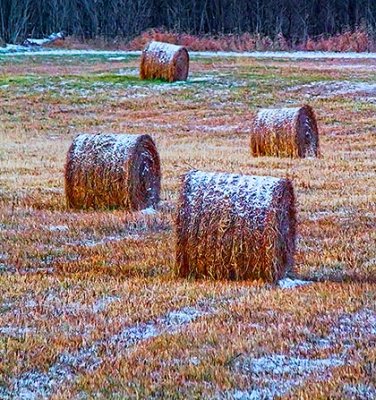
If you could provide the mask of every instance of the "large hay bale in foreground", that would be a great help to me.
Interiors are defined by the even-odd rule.
[[[175,273],[182,277],[208,277],[216,279],[260,279],[273,282],[281,278],[292,268],[295,249],[295,227],[296,223],[294,190],[290,180],[268,177],[191,171],[183,177],[177,219],[177,240]]]
[[[76,209],[99,208],[122,208],[130,211],[143,209],[157,204],[160,197],[160,184],[161,176],[159,155],[152,138],[148,135],[104,134],[81,134],[76,137],[68,150],[65,171],[65,191],[68,206]]]
[[[187,79],[189,70],[189,55],[187,49],[184,47],[156,41],[151,41],[145,48],[142,53],[140,71],[140,75],[141,79],[159,79],[171,82],[185,80]]]
[[[306,105],[298,108],[264,109],[259,111],[253,123],[250,142],[251,148],[252,156],[313,157],[318,155],[319,147],[319,136],[316,119],[313,109],[310,106]]]

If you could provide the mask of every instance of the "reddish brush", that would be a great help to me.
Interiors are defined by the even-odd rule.
[[[320,51],[357,52],[363,52],[370,51],[374,48],[375,42],[372,37],[369,33],[362,29],[358,29],[353,32],[349,31],[343,33],[328,37],[321,36],[321,37],[314,39],[309,38],[306,43],[303,47],[304,50],[316,51]]]
[[[185,80],[187,79],[189,70],[189,54],[185,47],[173,45],[172,44],[153,41],[148,44],[142,53],[140,71],[140,75],[141,79],[161,79],[170,82]]]
[[[319,149],[319,136],[316,118],[313,110],[310,106],[306,105],[298,108],[264,109],[260,110],[254,120],[252,126],[252,131],[250,141],[251,152],[253,156],[265,156],[298,157],[317,156]]]
[[[230,34],[217,36],[203,35],[194,35],[170,32],[158,29],[151,29],[146,31],[126,44],[127,50],[141,50],[148,43],[152,40],[185,46],[188,50],[197,51],[255,51],[282,50],[286,51],[290,50],[333,51],[354,51],[359,52],[374,51],[376,46],[375,41],[371,34],[361,28],[359,28],[352,32],[348,31],[341,34],[326,37],[322,35],[314,38],[309,38],[304,42],[294,44],[291,39],[289,41],[281,32],[274,38],[257,34],[244,33],[239,35]]]
[[[137,210],[156,205],[159,201],[161,176],[159,156],[155,144],[149,135],[98,134],[94,135],[82,134],[75,138],[67,154],[67,159],[65,169],[65,191],[68,206],[76,209],[83,208],[122,208],[130,211]]]
[[[210,277],[214,279],[260,279],[273,282],[281,278],[292,268],[295,248],[295,199],[292,183],[287,179],[219,173],[209,173],[198,171],[191,171],[183,177],[177,219],[177,247],[176,274],[183,277]]]

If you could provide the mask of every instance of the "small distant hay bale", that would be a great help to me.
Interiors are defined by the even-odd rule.
[[[140,71],[140,76],[142,80],[151,79],[160,79],[170,82],[187,80],[189,69],[189,55],[187,49],[184,47],[156,41],[151,41],[145,48],[142,53]]]
[[[76,209],[85,209],[122,208],[129,211],[138,210],[154,206],[160,201],[160,184],[161,176],[159,155],[152,138],[148,135],[104,134],[81,134],[76,137],[68,150],[65,168],[65,193],[68,207]]]
[[[318,156],[319,148],[319,136],[316,118],[313,110],[310,106],[306,105],[298,108],[264,109],[259,111],[253,123],[250,142],[251,152],[253,156],[275,156],[301,158]]]
[[[260,279],[264,281],[274,282],[283,277],[294,265],[296,215],[294,191],[290,180],[270,177],[191,171],[182,178],[177,221],[177,239],[175,273],[179,276],[186,277],[239,280],[248,279]]]

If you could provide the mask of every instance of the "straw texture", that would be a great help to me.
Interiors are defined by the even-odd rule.
[[[220,173],[212,173],[192,170],[182,178],[177,221],[177,240],[175,273],[182,277],[209,277],[215,279],[261,279],[265,281],[273,282],[284,276],[293,266],[295,247],[295,227],[296,223],[294,190],[290,180],[271,177],[252,176]]]
[[[318,156],[319,148],[319,136],[316,118],[313,110],[310,106],[306,105],[298,108],[264,109],[259,111],[252,125],[252,129],[250,141],[251,152],[253,156],[272,156],[302,158],[305,157],[314,157]]]
[[[102,134],[81,134],[76,137],[68,150],[65,168],[65,191],[68,208],[83,209],[122,208],[129,211],[143,209],[157,204],[160,196],[160,184],[161,176],[159,155],[152,138],[148,135]]]
[[[148,44],[142,52],[140,70],[140,75],[141,79],[160,79],[170,82],[186,80],[188,76],[189,68],[189,55],[187,49],[183,47],[161,42],[153,41]]]

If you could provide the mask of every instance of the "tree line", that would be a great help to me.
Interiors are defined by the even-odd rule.
[[[63,31],[68,35],[73,35],[84,38],[102,37],[106,39],[122,38],[129,39],[149,28],[164,28],[172,31],[197,35],[208,34],[226,34],[231,33],[240,34],[246,32],[274,37],[281,33],[291,41],[303,41],[310,37],[321,35],[332,35],[345,30],[353,30],[360,26],[372,33],[376,31],[376,0],[0,0],[0,37],[7,42],[19,42],[30,36],[41,37],[57,31]]]

